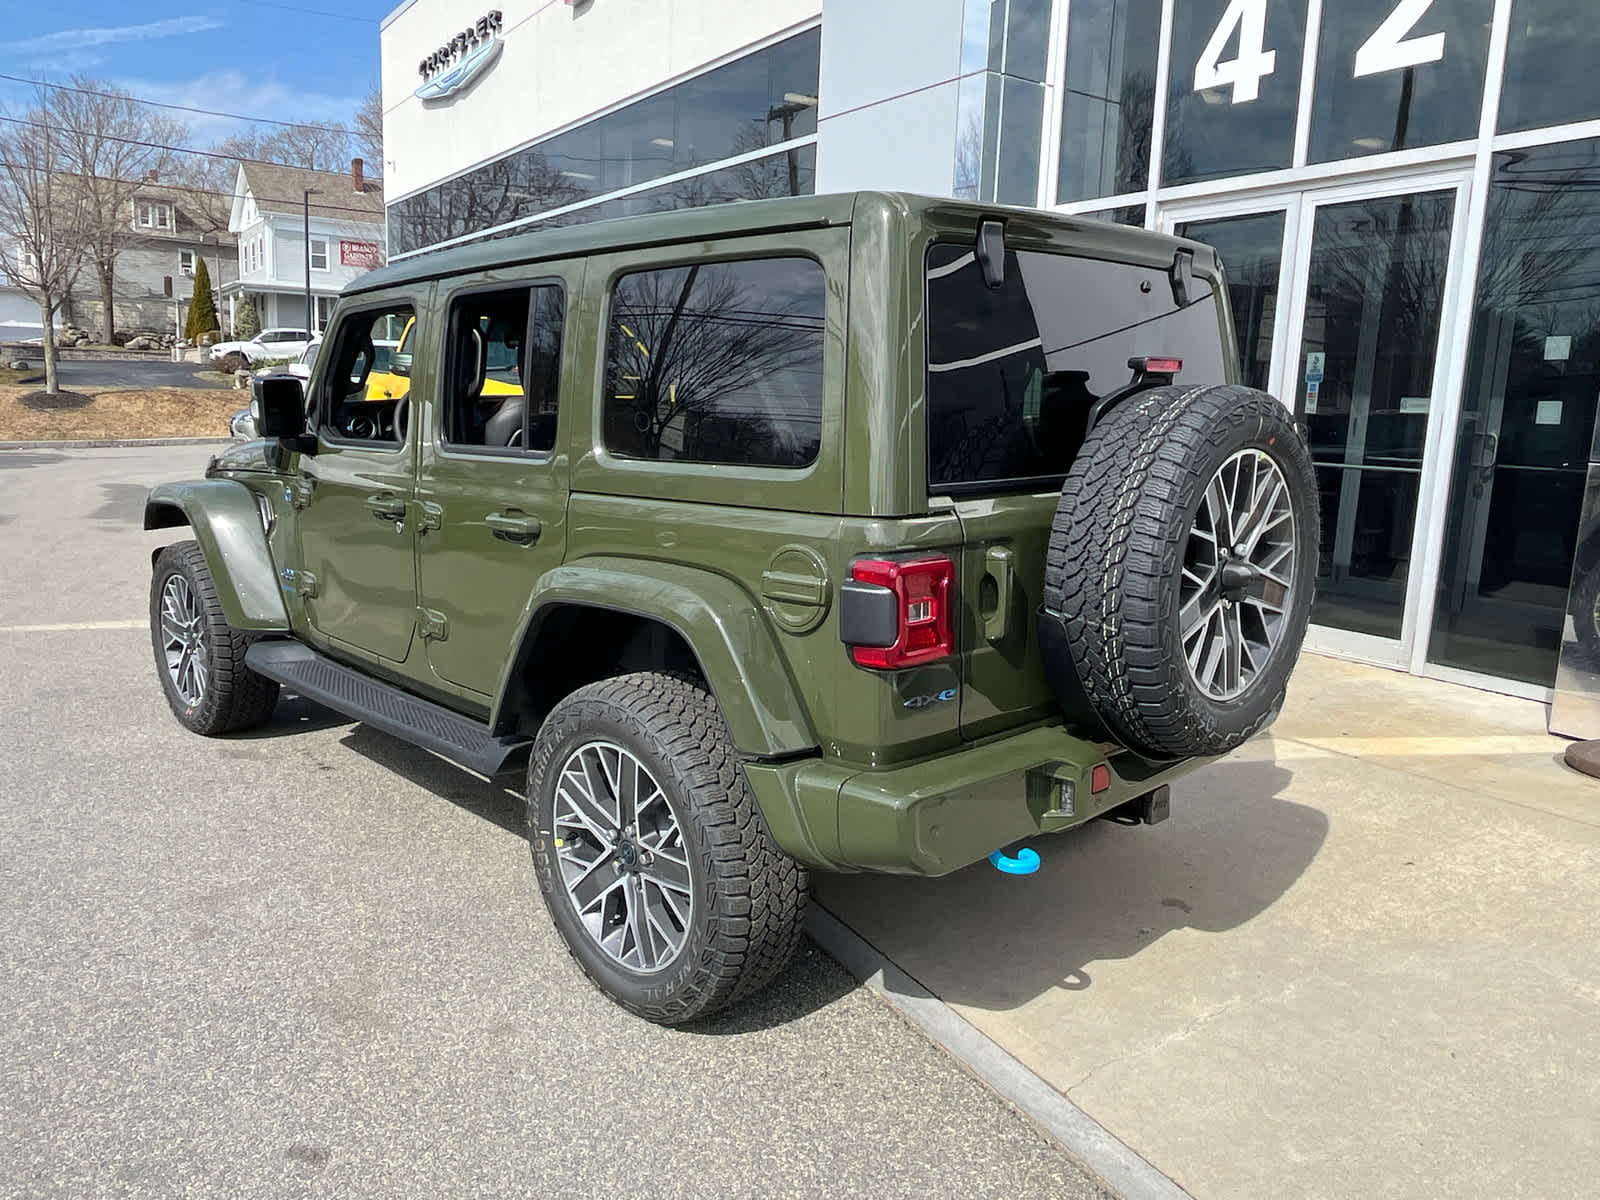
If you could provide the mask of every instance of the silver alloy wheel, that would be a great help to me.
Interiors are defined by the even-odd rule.
[[[1275,460],[1257,448],[1233,453],[1209,481],[1187,538],[1181,581],[1179,628],[1190,677],[1210,699],[1232,700],[1246,691],[1267,663],[1284,634],[1292,604],[1297,548],[1295,519],[1288,485]]]
[[[601,950],[622,967],[641,973],[664,969],[684,947],[694,907],[687,853],[678,821],[659,783],[631,752],[611,741],[591,741],[572,751],[559,771],[554,799],[553,840],[564,886],[582,925]]]
[[[174,573],[165,581],[161,596],[160,631],[168,675],[183,702],[192,707],[198,706],[204,698],[208,681],[205,624],[203,609],[188,579],[180,573]]]

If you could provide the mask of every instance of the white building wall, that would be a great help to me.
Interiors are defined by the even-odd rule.
[[[964,0],[824,0],[819,85],[819,116],[816,190],[820,193],[872,188],[900,189],[949,196],[954,179]]]
[[[539,0],[486,0],[476,9],[443,0],[413,0],[388,16],[381,31],[386,197],[392,202],[727,57],[821,15],[823,0],[590,0],[579,7]],[[465,92],[442,104],[426,107],[412,94],[421,81],[418,62],[492,7],[503,12],[503,49],[498,61]]]

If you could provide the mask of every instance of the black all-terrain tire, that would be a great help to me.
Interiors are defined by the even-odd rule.
[[[532,853],[545,906],[574,959],[597,987],[628,1010],[659,1024],[679,1024],[714,1012],[766,986],[789,962],[801,938],[808,887],[807,872],[778,848],[758,808],[719,707],[699,680],[675,674],[644,672],[607,679],[580,689],[559,702],[541,727],[529,763],[527,804]],[[578,748],[598,740],[624,747],[654,776],[681,831],[694,899],[680,950],[659,969],[646,973],[629,969],[606,953],[580,920],[561,873],[554,819],[556,789],[564,765]]]
[[[1138,394],[1115,408],[1092,430],[1067,476],[1048,547],[1043,621],[1060,621],[1071,662],[1054,664],[1057,670],[1073,672],[1092,711],[1116,739],[1137,751],[1160,759],[1225,754],[1264,727],[1279,711],[1305,633],[1315,585],[1319,521],[1316,479],[1308,451],[1283,405],[1265,393],[1238,386],[1162,387]],[[1180,598],[1186,549],[1207,485],[1236,453],[1254,448],[1268,456],[1281,472],[1292,508],[1296,553],[1279,640],[1240,695],[1216,699],[1199,686],[1186,658],[1180,630]]]
[[[224,618],[213,579],[199,544],[191,540],[164,547],[155,560],[150,597],[150,626],[157,673],[169,705],[180,722],[192,732],[210,736],[240,731],[259,725],[271,715],[279,694],[279,685],[245,667],[245,653],[256,636],[230,627]],[[169,578],[180,575],[186,582],[199,609],[199,654],[203,656],[207,681],[197,697],[185,698],[168,669],[162,618],[163,595]]]

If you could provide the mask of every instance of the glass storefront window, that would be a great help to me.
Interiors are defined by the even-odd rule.
[[[1083,219],[1094,220],[1140,228],[1144,227],[1146,222],[1146,207],[1143,203],[1081,214]]]
[[[1223,262],[1238,346],[1242,383],[1266,391],[1269,387],[1286,214],[1279,212],[1190,222],[1177,227],[1176,234],[1211,245],[1217,250]]]
[[[1324,4],[1311,118],[1310,161],[1323,162],[1473,138],[1477,135],[1485,78],[1492,0],[1340,0]]]
[[[1305,29],[1305,3],[1295,0],[1197,0],[1175,6],[1161,183],[1171,185],[1291,166]]]
[[[1060,204],[1144,190],[1149,180],[1161,0],[1075,0],[1070,10],[1056,199]]]
[[[1600,382],[1600,141],[1585,141],[1495,155],[1459,430],[1454,459],[1448,523],[1429,651],[1432,662],[1548,685],[1554,682],[1574,560],[1600,570],[1600,548],[1578,544],[1579,517]]]
[[[1594,0],[1514,0],[1512,11],[1499,122],[1500,132],[1519,131],[1600,117],[1600,21],[1596,20]]]
[[[544,211],[816,133],[820,31],[813,29],[691,79],[665,91],[533,145],[388,206],[390,254],[403,253],[463,235],[532,217]]]
[[[1324,205],[1315,210],[1297,398],[1308,432],[1321,497],[1322,531],[1315,623],[1392,639],[1400,639],[1446,285],[1455,200],[1453,191]]]
[[[981,72],[962,79],[958,94],[958,135],[952,193],[955,198],[1032,206],[1037,202],[1039,182],[1039,151],[1042,134],[1044,86],[1037,83],[992,72]]]

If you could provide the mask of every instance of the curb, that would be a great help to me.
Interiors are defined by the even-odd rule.
[[[806,931],[816,943],[910,1023],[915,1025],[1062,1147],[1104,1185],[1124,1200],[1194,1200],[1187,1192],[899,968],[813,899],[807,910]]]
[[[204,445],[227,444],[232,440],[225,437],[176,437],[172,438],[132,439],[98,439],[43,441],[0,441],[0,451],[54,449],[76,449],[163,446],[174,445]]]

